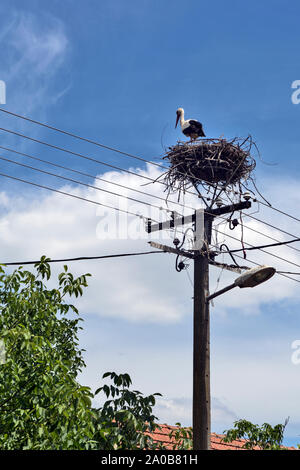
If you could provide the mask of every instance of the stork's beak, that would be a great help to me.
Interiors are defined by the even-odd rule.
[[[180,117],[179,113],[177,113],[177,115],[175,127],[176,128]]]

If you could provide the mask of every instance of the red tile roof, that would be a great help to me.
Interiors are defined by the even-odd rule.
[[[155,442],[163,444],[166,449],[173,450],[174,438],[173,439],[169,437],[170,432],[179,428],[176,426],[170,426],[166,424],[160,424],[154,433],[149,433]],[[211,433],[211,450],[245,450],[243,447],[247,440],[235,440],[229,443],[222,442],[223,435]],[[288,447],[287,450],[295,450],[295,447]],[[258,447],[254,450],[260,450]]]

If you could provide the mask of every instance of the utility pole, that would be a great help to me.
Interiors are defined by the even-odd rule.
[[[210,449],[210,424],[211,420],[210,413],[211,404],[210,395],[210,330],[209,303],[205,301],[209,293],[209,255],[208,251],[211,240],[212,216],[208,215],[204,212],[204,236],[203,251],[194,251],[194,288],[193,311],[193,438],[194,450]]]
[[[204,218],[203,243],[199,247],[199,240],[195,240],[195,249],[191,252],[159,244],[155,242],[149,242],[151,246],[182,256],[194,259],[194,295],[193,312],[194,316],[193,321],[193,450],[210,450],[211,419],[210,376],[210,325],[209,302],[206,300],[209,295],[209,264],[215,264],[211,258],[210,247],[211,239],[212,225],[214,217],[251,207],[251,202],[247,200],[239,203],[221,207],[214,209],[209,208],[204,211]],[[183,225],[194,222],[194,233],[200,233],[197,226],[200,222],[196,212],[192,215],[178,218],[158,224],[153,224],[149,218],[146,228],[148,233],[172,228],[179,225]]]

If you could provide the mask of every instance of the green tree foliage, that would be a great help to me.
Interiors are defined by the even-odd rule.
[[[173,444],[173,450],[191,450],[193,447],[193,431],[192,427],[182,427],[180,422],[176,423],[177,428],[173,429],[172,430],[169,434],[169,436],[172,440]]]
[[[44,283],[51,275],[48,259],[44,256],[36,266],[36,275],[21,268],[16,270],[11,274],[6,274],[0,266],[0,337],[4,341],[6,353],[5,363],[0,366],[0,449],[64,449],[95,448],[93,438],[95,430],[92,417],[94,413],[91,407],[92,394],[88,387],[82,387],[76,380],[77,375],[84,365],[81,351],[78,347],[77,333],[80,319],[76,308],[71,304],[66,303],[65,296],[82,295],[82,290],[87,284],[87,274],[75,279],[65,265],[63,273],[58,276],[58,288],[48,289]],[[74,319],[66,318],[69,312],[76,314]]]
[[[98,418],[98,429],[101,429],[102,435],[95,437],[100,444],[100,448],[109,450],[114,449],[154,449],[159,447],[148,434],[154,431],[159,426],[155,423],[156,417],[152,414],[152,409],[156,401],[156,396],[161,396],[158,392],[148,396],[144,396],[141,392],[129,389],[132,382],[129,374],[122,374],[118,375],[114,372],[108,372],[103,375],[103,378],[109,377],[112,381],[112,385],[104,385],[96,390],[95,394],[104,393],[107,399],[102,407],[97,410]]]
[[[237,439],[243,439],[247,440],[243,447],[249,450],[253,450],[255,447],[264,450],[282,450],[282,444],[285,428],[288,422],[288,418],[284,424],[278,424],[273,427],[269,424],[265,423],[260,426],[243,419],[234,422],[234,428],[223,432],[225,433],[224,442],[231,442]]]
[[[20,268],[8,275],[0,265],[0,339],[5,345],[5,361],[0,361],[0,449],[20,450],[25,449],[41,450],[62,449],[122,449],[155,448],[153,441],[145,432],[155,430],[155,417],[152,412],[156,394],[145,397],[138,391],[130,390],[131,380],[128,374],[105,373],[103,377],[109,377],[113,383],[99,388],[96,393],[103,392],[108,399],[99,410],[93,409],[91,400],[94,396],[89,387],[80,386],[77,380],[77,375],[85,365],[78,342],[78,334],[81,319],[75,306],[66,302],[67,297],[82,295],[89,273],[75,279],[66,266],[57,279],[57,287],[49,289],[46,284],[51,278],[49,259],[42,257],[40,262],[35,265],[35,274]]]

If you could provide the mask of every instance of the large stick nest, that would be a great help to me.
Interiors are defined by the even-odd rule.
[[[251,154],[251,149],[254,144],[250,135],[245,139],[235,138],[230,141],[223,139],[202,139],[198,141],[190,142],[179,142],[174,146],[170,147],[168,152],[163,158],[169,162],[171,166],[164,174],[164,179],[169,191],[182,190],[190,186],[196,187],[201,184],[215,187],[217,184],[221,184],[224,189],[228,186],[232,186],[242,181],[246,182],[250,176],[255,167],[255,161]]]

